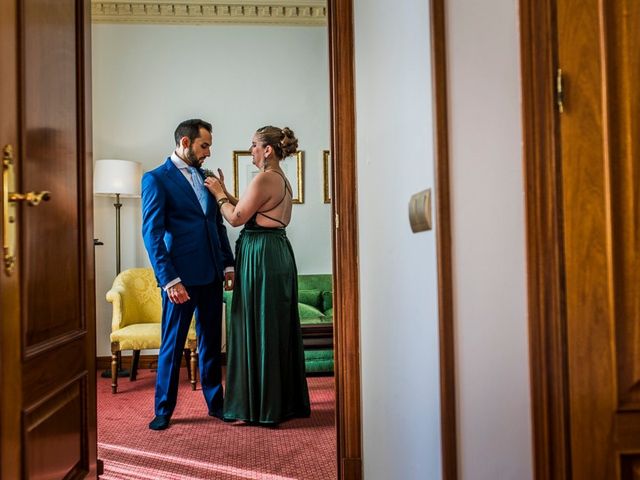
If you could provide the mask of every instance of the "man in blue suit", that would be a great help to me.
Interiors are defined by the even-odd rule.
[[[176,149],[163,165],[144,174],[142,180],[142,230],[144,243],[162,293],[162,340],[158,360],[155,396],[155,417],[148,426],[153,430],[162,430],[168,427],[176,402],[181,359],[190,323],[195,311],[202,390],[211,416],[222,418],[223,392],[221,381],[221,319],[223,278],[225,290],[233,287],[233,256],[219,209],[214,198],[204,186],[201,165],[210,154],[212,139],[212,125],[200,119],[182,121],[175,131]]]

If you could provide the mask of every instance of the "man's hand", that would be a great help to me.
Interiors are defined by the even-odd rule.
[[[234,271],[229,271],[224,274],[224,290],[228,291],[233,290],[234,284],[234,280],[235,276],[234,275]]]
[[[191,299],[187,292],[183,284],[181,283],[177,283],[166,290],[170,301],[175,304],[181,304]]]

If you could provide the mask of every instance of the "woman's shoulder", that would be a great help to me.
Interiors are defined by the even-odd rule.
[[[263,186],[267,185],[271,183],[271,176],[267,173],[269,172],[259,171],[253,178],[251,183],[255,184],[257,186]]]
[[[278,174],[280,173],[269,169],[269,171],[261,171],[255,175],[253,181],[260,185],[266,186],[269,185],[281,185],[284,178],[283,174]]]

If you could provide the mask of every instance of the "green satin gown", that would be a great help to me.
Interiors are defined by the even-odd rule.
[[[224,419],[272,425],[293,417],[308,417],[310,413],[310,404],[305,372],[304,355],[297,302],[297,271],[294,255],[289,241],[283,228],[263,228],[251,222],[242,231],[236,245],[236,260],[235,283],[231,308],[231,318],[228,327],[226,390],[224,405]]]

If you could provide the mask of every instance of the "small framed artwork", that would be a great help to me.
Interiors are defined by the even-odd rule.
[[[252,163],[252,156],[250,151],[242,150],[234,151],[233,152],[233,167],[234,189],[234,197],[239,198],[243,194],[251,180],[260,172]]]
[[[329,150],[323,150],[323,180],[324,204],[331,203],[331,156]]]
[[[281,161],[280,165],[291,185],[293,201],[294,204],[300,204],[304,203],[304,155],[302,151],[298,151],[296,154]]]
[[[253,164],[250,151],[242,150],[233,151],[234,197],[240,198],[253,178],[260,172]],[[280,165],[291,185],[294,204],[300,204],[304,203],[304,155],[300,150],[297,154],[282,161]]]

